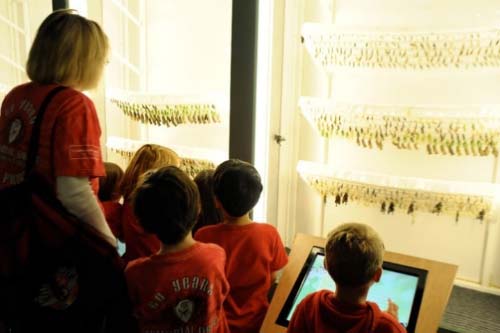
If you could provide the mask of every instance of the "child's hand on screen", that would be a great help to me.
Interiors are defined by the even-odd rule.
[[[389,298],[388,301],[388,307],[386,311],[386,312],[390,314],[398,320],[398,310],[399,308],[397,304],[395,303]]]

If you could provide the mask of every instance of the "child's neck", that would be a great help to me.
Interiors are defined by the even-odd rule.
[[[337,286],[335,293],[335,298],[345,304],[354,305],[361,305],[365,304],[368,292],[370,285],[368,284],[363,286],[354,288],[348,287],[341,287]]]
[[[232,225],[238,225],[240,226],[250,224],[254,222],[250,219],[249,213],[246,214],[240,217],[233,217],[226,214],[224,214],[224,223]]]
[[[169,245],[162,243],[159,251],[158,254],[162,254],[178,252],[185,250],[194,245],[197,242],[193,239],[191,231],[189,232],[187,236],[181,241],[175,244],[171,245]]]

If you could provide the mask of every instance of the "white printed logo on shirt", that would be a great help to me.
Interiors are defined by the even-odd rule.
[[[194,311],[194,302],[188,299],[183,299],[185,300],[181,300],[175,307],[174,310],[177,317],[185,323],[186,323],[190,320],[192,315]]]
[[[9,128],[8,143],[11,144],[18,140],[19,139],[22,132],[23,126],[21,119],[17,118],[16,118],[10,123]]]
[[[79,293],[78,274],[75,267],[71,266],[72,267],[59,267],[50,278],[50,280],[43,284],[40,289],[38,296],[33,300],[42,307],[49,307],[56,310],[64,310],[73,304],[76,300]]]

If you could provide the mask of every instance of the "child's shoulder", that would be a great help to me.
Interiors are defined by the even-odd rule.
[[[328,304],[327,307],[328,308],[336,307],[336,303],[334,300],[334,293],[329,290],[319,290],[309,294],[304,297],[300,303],[300,306],[303,308],[309,309],[321,307],[325,304]]]
[[[214,243],[210,243],[198,242],[196,244],[197,247],[198,245],[199,249],[200,252],[209,253],[216,255],[221,255],[225,257],[225,253],[224,249],[220,246]]]
[[[194,235],[195,239],[199,240],[203,240],[205,241],[210,240],[210,237],[221,233],[226,229],[224,224],[220,223],[218,224],[205,226],[197,230],[195,234]]]
[[[216,224],[204,226],[200,228],[197,232],[209,232],[216,231],[222,229],[223,229],[225,224],[221,223],[217,224]]]
[[[125,268],[125,273],[128,275],[132,275],[136,273],[134,272],[140,271],[146,266],[148,265],[150,261],[150,257],[143,257],[130,261]]]
[[[279,234],[277,228],[272,225],[268,223],[262,222],[255,222],[251,225],[253,225],[254,232],[259,234],[262,235],[267,235],[271,237],[279,237]]]
[[[243,226],[227,224],[221,224],[206,226],[201,228],[196,232],[195,236],[196,240],[207,241],[207,242],[217,240],[216,243],[219,243],[220,238],[222,234],[228,234],[233,237],[237,237],[236,234],[244,235],[247,237],[253,237],[253,236],[261,238],[263,237],[266,239],[279,237],[279,233],[275,227],[266,223],[253,222]]]
[[[224,249],[218,245],[211,243],[196,242],[196,251],[190,258],[186,258],[184,265],[189,266],[199,271],[208,271],[217,270],[216,268],[223,271],[225,266],[226,260],[226,253]]]
[[[259,228],[266,231],[271,232],[277,232],[277,229],[272,225],[268,223],[264,222],[253,222],[253,224],[255,228]]]

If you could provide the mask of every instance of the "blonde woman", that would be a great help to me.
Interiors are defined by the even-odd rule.
[[[98,177],[105,175],[100,146],[101,132],[94,104],[82,91],[96,87],[101,77],[108,54],[108,39],[97,23],[80,16],[69,10],[53,12],[44,20],[38,30],[29,54],[27,65],[27,74],[31,81],[14,88],[3,100],[0,115],[0,189],[20,183],[23,179],[27,152],[34,122],[43,100],[61,86],[66,87],[57,93],[48,105],[41,123],[40,131],[38,157],[34,168],[47,182],[64,206],[83,223],[90,225],[110,243],[116,244],[96,197],[98,186]],[[6,281],[2,279],[0,290],[0,332],[4,321],[9,332],[70,332],[77,333],[100,332],[134,332],[136,328],[129,304],[124,276],[117,253],[100,241],[95,233],[87,233],[88,228],[81,228],[82,235],[62,235],[60,239],[50,233],[44,238],[43,230],[26,244],[19,245],[32,246],[29,260],[28,272],[22,271],[20,279]],[[36,255],[32,249],[43,249]],[[60,224],[61,231],[67,226]]]
[[[116,241],[107,224],[96,197],[98,186],[98,177],[105,175],[101,154],[100,141],[101,132],[94,104],[82,91],[96,87],[101,77],[107,59],[109,46],[107,37],[97,23],[78,15],[72,10],[55,11],[45,19],[39,28],[29,53],[26,69],[30,82],[17,86],[8,93],[3,101],[0,116],[0,188],[18,184],[23,180],[26,157],[34,120],[43,100],[55,87],[62,86],[67,87],[52,98],[42,121],[36,170],[45,177],[65,207],[80,220],[92,226],[114,245]]]

